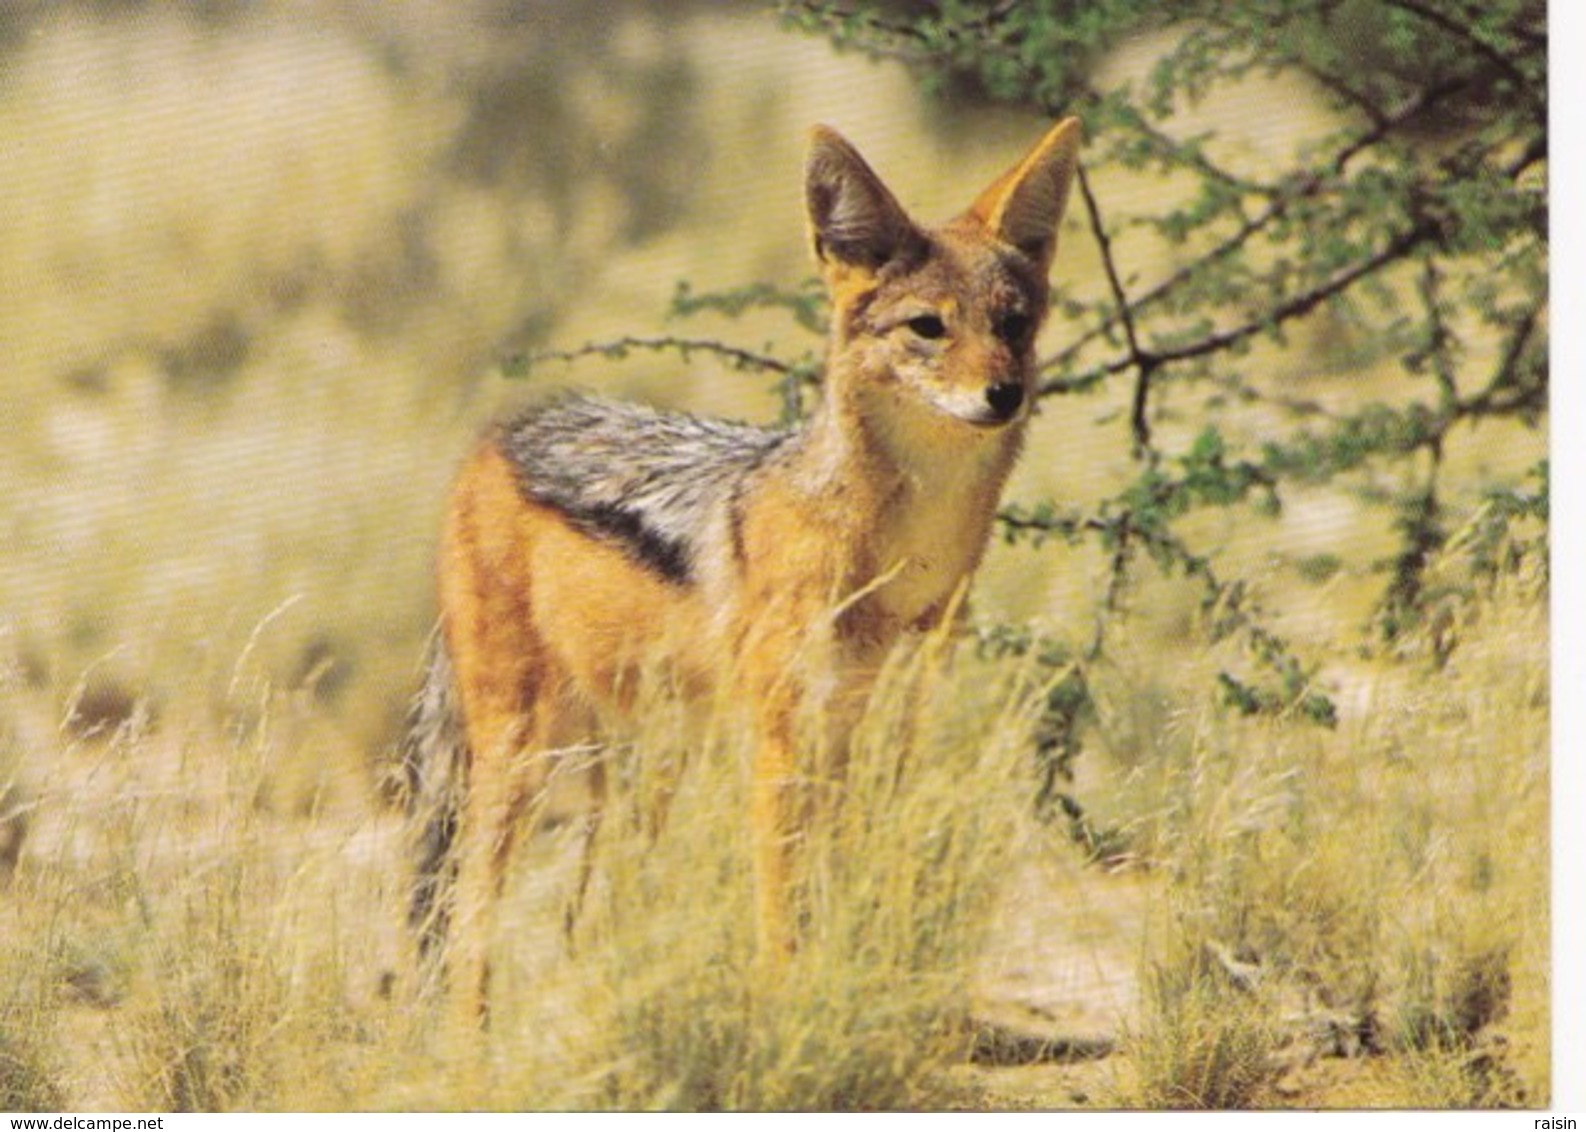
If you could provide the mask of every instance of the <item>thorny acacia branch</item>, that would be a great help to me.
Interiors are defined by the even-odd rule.
[[[591,357],[620,358],[633,351],[656,352],[675,352],[686,358],[696,352],[719,356],[736,368],[791,375],[799,371],[799,363],[786,361],[774,356],[733,346],[714,339],[678,337],[669,335],[655,337],[625,336],[605,341],[588,343],[581,347],[565,350],[543,350],[507,358],[501,366],[508,377],[525,377],[535,366],[548,362],[571,363]]]
[[[1425,89],[1374,121],[1373,126],[1341,147],[1320,169],[1290,177],[1265,210],[1240,224],[1233,234],[1157,284],[1135,296],[1129,313],[1161,303],[1194,281],[1208,269],[1232,257],[1257,236],[1288,215],[1297,203],[1315,198],[1334,184],[1353,160],[1407,126],[1440,99],[1456,92],[1464,84],[1452,82]],[[1041,365],[1044,372],[1063,372],[1089,344],[1114,331],[1126,314],[1121,306],[1110,313]],[[1100,379],[1127,369],[1131,360],[1125,359],[1074,377],[1049,379],[1041,388],[1042,395],[1070,392],[1092,387]],[[1105,259],[1109,249],[1101,248]]]

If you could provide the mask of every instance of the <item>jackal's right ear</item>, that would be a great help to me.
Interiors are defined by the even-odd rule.
[[[895,258],[910,254],[924,247],[924,238],[892,194],[849,142],[829,127],[818,126],[813,129],[806,167],[806,199],[816,255],[824,263],[838,263],[873,271]]]

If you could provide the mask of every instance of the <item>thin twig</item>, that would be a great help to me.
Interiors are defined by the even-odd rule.
[[[1260,333],[1302,316],[1366,278],[1402,259],[1416,247],[1436,234],[1435,226],[1425,222],[1400,234],[1375,255],[1335,274],[1316,286],[1290,298],[1251,320],[1228,329],[1210,334],[1186,345],[1136,353],[1132,348],[1130,354],[1092,368],[1074,377],[1045,382],[1038,389],[1038,396],[1069,392],[1090,387],[1107,377],[1139,365],[1142,357],[1150,360],[1153,369],[1169,364],[1191,360],[1228,349]],[[1136,401],[1141,396],[1137,386]]]
[[[675,336],[642,337],[624,336],[601,342],[592,342],[571,350],[544,350],[507,359],[501,367],[513,376],[522,376],[535,366],[545,362],[571,363],[593,356],[620,358],[632,350],[655,352],[676,351],[685,357],[694,352],[710,353],[722,357],[736,367],[790,375],[795,369],[795,365],[772,356],[729,345],[713,339],[687,338]]]
[[[1459,394],[1452,354],[1458,343],[1456,335],[1444,317],[1441,284],[1442,280],[1434,257],[1428,256],[1424,262],[1420,290],[1422,304],[1427,316],[1428,336],[1428,351],[1434,375],[1440,387],[1444,410],[1449,409],[1458,404]]]
[[[1150,382],[1159,362],[1158,358],[1141,348],[1130,302],[1117,270],[1110,239],[1087,174],[1082,165],[1078,171],[1078,181],[1086,208],[1090,229],[1098,247],[1116,307],[1117,316],[1123,327],[1129,351],[1129,363],[1138,370],[1131,412],[1131,428],[1136,458],[1140,458],[1151,452],[1151,438],[1147,410]]]
[[[1546,390],[1544,385],[1522,386],[1508,398],[1499,398],[1500,393],[1511,391],[1524,353],[1537,329],[1546,303],[1533,308],[1515,325],[1492,377],[1483,390],[1458,404],[1456,414],[1461,417],[1495,416],[1542,408],[1545,404]]]
[[[1162,350],[1156,355],[1160,363],[1179,362],[1223,351],[1261,332],[1308,313],[1324,302],[1340,294],[1355,284],[1403,258],[1412,250],[1436,234],[1435,226],[1424,222],[1400,234],[1375,255],[1337,273],[1322,283],[1283,302],[1261,316],[1224,331],[1211,334],[1189,345]]]

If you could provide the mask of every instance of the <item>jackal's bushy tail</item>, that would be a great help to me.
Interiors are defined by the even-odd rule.
[[[432,637],[426,654],[423,682],[409,710],[400,750],[417,869],[409,907],[409,925],[416,932],[421,958],[433,963],[447,934],[455,866],[452,854],[466,782],[466,742],[451,663],[443,635],[437,631]]]

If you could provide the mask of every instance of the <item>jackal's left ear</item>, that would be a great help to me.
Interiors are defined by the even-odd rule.
[[[1063,216],[1078,167],[1082,132],[1078,119],[1068,118],[1054,126],[1028,155],[989,186],[967,212],[998,239],[1019,249],[1046,271],[1055,253],[1058,227]]]
[[[925,240],[899,203],[850,143],[830,127],[816,126],[812,132],[806,167],[806,199],[816,255],[824,263],[837,263],[873,271],[888,262],[922,248]]]

